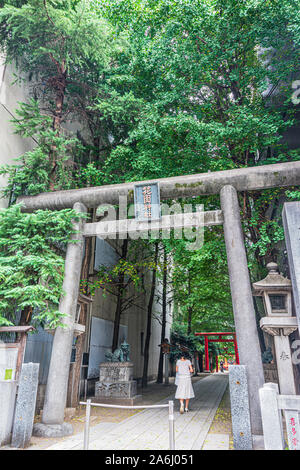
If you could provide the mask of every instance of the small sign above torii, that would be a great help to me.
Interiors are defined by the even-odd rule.
[[[143,221],[158,220],[161,218],[160,201],[159,183],[144,183],[142,184],[138,184],[134,186],[134,195],[135,213],[135,217],[137,221]]]

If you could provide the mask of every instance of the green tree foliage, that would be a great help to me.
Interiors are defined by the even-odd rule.
[[[192,334],[187,334],[185,325],[181,324],[175,321],[172,326],[171,336],[170,341],[172,346],[170,350],[170,361],[175,362],[181,357],[183,349],[187,350],[191,356],[197,351],[202,352],[204,348],[201,343],[201,340],[199,340]]]
[[[99,0],[97,6],[120,30],[127,28],[134,52],[134,58],[130,63],[133,80],[130,88],[136,97],[146,102],[140,109],[139,121],[123,144],[116,147],[111,153],[105,164],[108,174],[107,181],[135,180],[274,163],[299,159],[299,150],[290,151],[283,138],[285,131],[295,123],[295,106],[291,103],[292,93],[291,83],[299,69],[299,1],[229,0],[170,0],[150,1],[121,0],[113,3]],[[264,266],[271,257],[276,257],[276,244],[282,237],[282,231],[278,222],[279,206],[285,194],[285,190],[256,193],[245,192],[241,197],[242,214],[254,263]]]
[[[209,230],[205,231],[205,240],[202,248],[194,251],[186,250],[182,242],[180,249],[177,243],[174,253],[173,279],[174,289],[174,299],[177,305],[177,313],[176,317],[187,325],[186,333],[198,331],[222,331],[234,328],[232,313],[231,299],[229,285],[229,280],[224,239],[221,228],[213,231]]]
[[[6,54],[8,62],[15,62],[20,72],[30,74],[34,102],[21,106],[17,121],[17,131],[22,135],[31,134],[37,142],[37,148],[23,156],[16,166],[2,169],[10,176],[8,190],[12,195],[36,193],[42,190],[85,186],[172,176],[298,160],[299,149],[290,150],[284,138],[286,132],[296,121],[296,108],[291,101],[292,94],[291,81],[298,77],[300,54],[300,0],[107,0],[79,1],[29,0],[4,2],[0,14],[0,47]],[[206,328],[231,324],[232,318],[223,239],[219,229],[206,231],[204,247],[192,253],[178,240],[169,247],[174,257],[174,283],[178,314],[194,328]],[[283,235],[280,218],[280,208],[286,198],[299,198],[298,188],[287,191],[280,188],[274,191],[246,192],[239,195],[250,266],[254,277],[258,276],[268,261],[276,258]],[[207,210],[219,208],[218,198],[199,198]],[[79,122],[82,126],[76,134],[64,129]]]
[[[172,347],[170,351],[170,361],[174,363],[182,356],[182,350],[186,350],[191,358],[195,353],[199,353],[202,356],[205,350],[204,343],[204,339],[201,337],[186,333],[186,327],[185,323],[181,323],[177,321],[175,321],[172,326],[171,335],[171,341]],[[221,352],[221,348],[219,347],[218,343],[213,343],[209,342],[208,347],[210,356],[213,357]]]
[[[123,54],[127,47],[124,35],[116,35],[113,28],[105,19],[92,14],[89,2],[72,0],[60,1],[44,0],[12,1],[1,2],[0,19],[0,49],[7,61],[17,68],[18,80],[24,80],[30,88],[31,100],[26,103],[21,103],[14,120],[16,132],[23,137],[30,137],[36,142],[34,148],[17,159],[15,165],[5,165],[0,169],[0,173],[8,176],[8,183],[3,193],[13,204],[19,195],[34,194],[49,190],[66,189],[81,186],[81,168],[100,156],[102,149],[108,143],[108,129],[105,122],[100,121],[101,113],[91,105],[97,105],[100,96],[106,96],[109,77],[117,72],[117,58]],[[5,291],[5,309],[10,300],[11,312],[5,311],[8,318],[15,307],[24,310],[39,306],[38,319],[43,315],[54,324],[56,316],[50,302],[57,305],[59,296],[59,284],[62,275],[63,257],[50,246],[44,251],[41,260],[49,270],[49,286],[48,299],[43,284],[43,272],[37,268],[33,270],[23,270],[20,286],[11,290],[11,296],[7,298],[7,287],[3,287]],[[46,226],[36,222],[36,230],[40,229],[40,249],[43,245],[48,246],[48,230],[43,231]],[[8,257],[9,246],[4,246],[3,259],[7,259],[8,264],[14,262],[14,257]],[[23,233],[20,231],[14,235],[20,246],[24,242]],[[53,226],[56,222],[62,227],[63,211],[56,219],[54,212]],[[21,226],[25,217],[17,211]],[[19,262],[11,271],[22,269]],[[39,221],[43,219],[42,212],[38,212]],[[45,220],[49,220],[49,214],[45,212]],[[53,268],[57,259],[57,273]],[[67,236],[67,216],[65,229]],[[60,313],[56,312],[58,322]],[[45,296],[40,293],[44,288]],[[27,242],[32,234],[29,232]],[[12,213],[8,211],[7,218]]]
[[[110,16],[120,29],[128,27],[134,49],[134,59],[130,64],[134,79],[130,86],[135,96],[145,101],[144,108],[140,108],[139,124],[130,133],[126,143],[113,151],[107,163],[115,172],[115,178],[135,178],[154,177],[223,169],[257,164],[264,161],[268,147],[277,148],[282,131],[292,124],[292,120],[283,116],[282,111],[267,104],[262,94],[267,88],[274,75],[266,65],[264,55],[258,48],[267,30],[272,13],[278,2],[221,0],[223,1],[148,1],[140,2],[127,0],[113,3],[108,7],[105,1],[103,11],[110,7]],[[282,80],[289,78],[289,69],[282,66],[285,58],[281,58]],[[284,38],[277,42],[277,47],[283,48],[287,40],[287,33],[282,31]],[[299,58],[297,49],[291,54],[294,61]],[[273,46],[275,40],[269,36],[268,48]],[[286,13],[281,20],[281,26],[286,17]]]
[[[146,103],[140,109],[138,125],[131,130],[125,142],[114,149],[105,164],[109,177],[106,181],[126,181],[243,167],[299,160],[299,149],[290,150],[284,138],[286,130],[295,124],[297,108],[292,104],[292,81],[299,76],[299,1],[257,0],[168,0],[152,1],[120,0],[114,3],[99,0],[95,4],[119,30],[127,29],[134,52],[134,58],[130,63],[133,78],[131,89],[135,96]],[[254,279],[261,276],[268,261],[276,259],[283,234],[281,219],[281,206],[287,196],[297,197],[297,192],[280,189],[240,194],[240,202],[250,266]],[[220,258],[215,265],[215,250],[208,247],[199,252],[199,257],[211,255],[210,269],[205,269],[203,278],[191,260],[189,268],[176,266],[182,289],[176,292],[182,299],[185,318],[197,303],[209,311],[205,305],[208,291],[229,294],[227,276]],[[194,277],[183,279],[182,273],[197,272],[197,278],[202,280],[200,289]],[[211,315],[217,320],[221,304],[214,301]],[[216,230],[209,243],[219,247],[220,238]],[[203,200],[206,208],[218,208],[218,202]],[[226,301],[223,312],[230,318],[230,309]],[[218,310],[217,316],[212,315],[214,310]],[[188,295],[189,290],[196,295]]]
[[[15,202],[19,196],[29,194],[34,195],[49,190],[51,183],[52,166],[49,157],[54,147],[59,157],[56,161],[55,171],[56,177],[56,187],[61,187],[68,189],[74,186],[72,166],[67,162],[70,162],[84,150],[80,142],[76,137],[68,136],[58,133],[53,129],[51,116],[42,115],[38,106],[38,102],[32,99],[29,103],[22,103],[16,113],[18,117],[13,120],[15,128],[15,133],[23,137],[30,137],[35,140],[36,145],[32,150],[25,153],[15,160],[15,164],[0,166],[0,174],[7,176],[7,183],[3,190],[3,196],[9,199],[10,203]]]
[[[118,55],[123,53],[126,42],[124,38],[117,37],[109,23],[99,16],[92,14],[89,2],[81,1],[30,0],[26,2],[6,2],[0,12],[0,49],[5,55],[7,63],[15,63],[21,77],[31,80],[31,90],[34,100],[29,104],[23,104],[20,110],[17,131],[23,135],[30,132],[35,136],[37,147],[34,151],[23,155],[23,164],[27,169],[27,175],[22,174],[22,187],[27,183],[27,192],[42,190],[47,186],[52,190],[76,186],[75,172],[80,174],[79,168],[99,153],[100,141],[98,126],[101,130],[102,142],[107,140],[107,131],[102,128],[98,113],[92,110],[92,104],[96,105],[99,95],[105,95],[102,81],[107,72],[114,70],[114,63]],[[32,187],[32,178],[36,172],[39,181],[43,173],[42,186]],[[74,126],[74,122],[80,123],[81,129],[75,135],[65,129]],[[78,137],[84,145],[84,151],[78,151]],[[4,168],[2,172],[6,170],[12,179],[10,169]],[[83,138],[86,134],[91,137],[90,141]]]
[[[72,220],[79,220],[80,215],[73,210],[53,211],[37,211],[33,214],[21,213],[21,205],[15,205],[0,211],[0,326],[14,320],[16,311],[27,311],[28,317],[35,324],[46,324],[49,328],[58,326],[64,313],[58,311],[59,298],[62,293],[62,286],[64,271],[64,260],[61,249],[70,241],[73,233]]]

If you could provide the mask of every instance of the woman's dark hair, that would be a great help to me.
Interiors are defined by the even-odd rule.
[[[186,359],[191,359],[190,353],[186,351],[183,351],[182,353],[181,351],[180,358],[183,357]]]

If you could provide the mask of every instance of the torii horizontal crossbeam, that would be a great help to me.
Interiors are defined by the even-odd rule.
[[[117,234],[121,237],[127,234],[136,234],[148,231],[167,230],[171,228],[177,229],[188,228],[203,226],[208,226],[219,225],[223,223],[223,218],[222,211],[218,210],[216,211],[212,211],[166,215],[159,220],[147,221],[137,221],[134,219],[116,220],[91,223],[86,223],[82,234],[87,237],[92,236],[97,236],[103,238],[115,238]]]
[[[223,340],[217,339],[208,339],[209,344],[211,342],[218,342],[216,343],[223,342],[235,342],[235,339],[221,339]]]
[[[221,336],[236,335],[236,333],[234,332],[197,332],[196,331],[195,336]]]
[[[161,199],[172,199],[205,195],[218,194],[223,186],[227,185],[231,185],[238,191],[255,190],[259,190],[276,187],[284,187],[300,185],[300,161],[291,162],[229,170],[180,176],[147,181],[144,183],[158,182],[160,187],[160,195]],[[24,210],[29,212],[39,209],[46,209],[57,210],[73,207],[74,203],[79,202],[83,203],[87,208],[95,208],[102,204],[119,204],[119,196],[127,196],[129,202],[133,200],[133,196],[134,184],[142,184],[143,182],[117,184],[62,191],[57,191],[45,193],[35,196],[25,196],[18,198],[18,202],[22,202],[24,206]]]

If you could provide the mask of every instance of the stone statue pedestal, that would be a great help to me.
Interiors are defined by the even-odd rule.
[[[99,380],[95,385],[95,398],[103,402],[121,404],[121,402],[131,404],[136,397],[137,399],[137,382],[133,378],[133,363],[129,362],[104,362],[100,364],[100,375]]]

